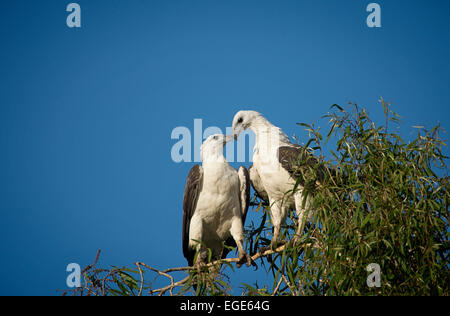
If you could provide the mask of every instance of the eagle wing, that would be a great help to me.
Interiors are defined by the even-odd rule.
[[[262,181],[258,172],[256,168],[255,169],[253,165],[249,168],[249,172],[250,180],[251,184],[259,198],[263,200],[267,203],[269,203],[269,198],[267,193],[263,185]]]
[[[250,203],[250,179],[248,170],[243,166],[238,169],[239,187],[240,191],[239,192],[239,199],[241,207],[241,213],[242,223],[245,227],[245,222],[248,210]],[[227,247],[237,247],[236,243],[232,237],[229,237],[225,242],[226,247],[222,250],[222,254],[221,258],[224,260],[230,251]]]
[[[245,222],[250,202],[250,179],[248,170],[243,166],[241,166],[238,170],[239,181],[240,189],[240,200],[241,206],[242,222],[244,226]]]
[[[318,159],[298,145],[291,146],[283,146],[279,147],[278,152],[278,158],[279,162],[286,171],[290,174],[292,178],[296,179],[300,177],[302,169],[313,167],[319,163]],[[322,172],[324,171],[320,168],[318,176],[320,180],[323,176]],[[304,185],[304,181],[300,181],[300,185]]]
[[[189,248],[189,239],[190,223],[195,211],[200,193],[202,188],[203,182],[203,169],[200,165],[196,165],[192,167],[188,175],[184,192],[183,202],[182,245],[183,249],[183,253],[188,262],[191,267],[195,256],[195,251]]]

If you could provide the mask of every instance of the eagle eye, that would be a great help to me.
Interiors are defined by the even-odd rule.
[[[239,123],[237,124],[239,124],[243,122],[243,118],[241,117],[240,117],[237,122]]]
[[[215,141],[216,140],[219,138],[216,136],[213,137]]]

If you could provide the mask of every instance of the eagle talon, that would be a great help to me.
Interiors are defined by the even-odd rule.
[[[207,265],[201,257],[199,256],[194,265],[193,264],[193,268],[197,270],[197,273],[201,273],[201,272],[206,265]]]
[[[262,255],[267,251],[272,249],[272,247],[270,246],[267,246],[259,248],[259,254]]]
[[[246,263],[247,267],[254,266],[256,266],[256,264],[249,255],[245,252],[240,255],[239,256],[239,260],[236,265],[238,268],[242,267],[243,264]]]
[[[301,237],[298,235],[296,235],[291,239],[290,244],[294,246],[299,242],[300,242]]]

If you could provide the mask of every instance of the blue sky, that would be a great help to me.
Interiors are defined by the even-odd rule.
[[[308,137],[296,123],[314,121],[326,128],[321,118],[333,103],[344,105],[349,101],[364,105],[375,118],[381,120],[380,106],[377,102],[381,95],[403,118],[402,134],[407,138],[413,136],[412,124],[431,126],[438,122],[449,129],[450,83],[450,30],[448,19],[450,3],[446,1],[380,1],[382,28],[373,29],[366,26],[368,1],[308,0],[257,0],[128,1],[80,0],[82,28],[72,29],[66,26],[66,6],[70,1],[10,1],[0,3],[0,149],[0,295],[57,295],[56,289],[66,289],[66,264],[76,262],[83,266],[93,262],[97,249],[102,248],[100,266],[131,266],[138,260],[159,268],[186,265],[181,248],[182,198],[186,176],[194,163],[173,163],[170,153],[176,141],[171,139],[171,131],[178,126],[193,128],[194,118],[202,118],[204,127],[217,126],[225,130],[238,109],[256,109],[291,136],[297,134],[304,143]],[[242,268],[233,278],[233,282],[264,282],[264,272]]]

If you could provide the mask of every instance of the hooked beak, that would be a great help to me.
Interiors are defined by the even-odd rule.
[[[233,128],[232,134],[234,139],[237,141],[238,139],[239,134],[241,133],[243,129],[241,128],[243,127],[238,127],[240,126]]]
[[[224,145],[229,142],[233,140],[233,136],[231,135],[227,135],[225,136]]]

